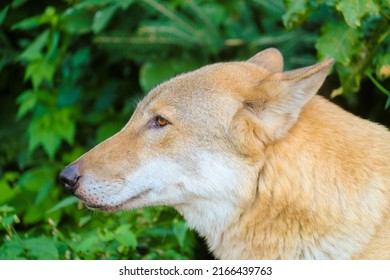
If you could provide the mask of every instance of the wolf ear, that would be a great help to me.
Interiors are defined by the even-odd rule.
[[[242,153],[249,155],[258,155],[264,145],[278,140],[284,137],[297,121],[302,109],[311,99],[317,92],[323,83],[333,62],[333,59],[328,59],[320,63],[307,67],[282,73],[275,73],[267,77],[267,80],[259,81],[259,85],[253,90],[249,99],[244,102],[244,106],[238,110],[233,118],[232,125],[232,129],[236,136],[237,142]]]
[[[317,92],[322,85],[333,63],[333,59],[328,59],[320,63],[307,67],[282,73],[275,73],[269,82],[265,81],[259,86],[260,93],[264,94],[265,99],[262,108],[257,108],[257,113],[262,126],[266,132],[267,136],[271,141],[275,141],[286,135],[291,128],[296,122],[300,114],[302,109],[312,98]]]
[[[262,67],[270,72],[276,73],[278,72],[282,72],[284,63],[282,53],[281,55],[280,51],[275,48],[268,48],[258,53],[249,59],[247,62],[255,64],[261,67]]]

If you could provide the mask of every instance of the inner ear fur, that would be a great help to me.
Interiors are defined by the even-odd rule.
[[[267,77],[266,80],[260,80],[258,85],[252,91],[252,96],[243,102],[242,107],[236,113],[232,121],[231,128],[235,138],[236,145],[242,154],[247,155],[260,156],[265,144],[276,141],[284,137],[294,125],[297,121],[302,108],[306,105],[317,92],[323,83],[333,62],[331,58],[320,63],[307,67],[282,73],[275,73]]]

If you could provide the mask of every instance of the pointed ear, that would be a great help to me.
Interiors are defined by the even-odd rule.
[[[333,63],[333,59],[328,59],[320,63],[307,67],[282,73],[278,73],[274,75],[275,80],[269,82],[268,86],[266,82],[261,86],[263,91],[267,92],[267,100],[265,100],[266,105],[258,112],[262,125],[267,132],[267,138],[274,141],[286,135],[291,128],[296,122],[303,108],[312,98],[317,92],[322,85]]]
[[[303,108],[317,92],[323,83],[333,62],[333,59],[328,59],[320,63],[307,67],[282,73],[275,73],[267,77],[267,80],[259,81],[259,85],[253,90],[250,100],[245,101],[242,108],[238,110],[233,118],[231,126],[235,141],[236,146],[241,153],[249,157],[259,157],[263,151],[264,144],[274,142],[284,137],[294,125],[296,123]]]
[[[246,62],[249,62],[255,64],[261,67],[262,67],[270,72],[276,73],[278,72],[282,72],[284,63],[282,53],[281,55],[280,51],[275,48],[269,48],[267,49],[262,51],[258,53],[252,57]]]

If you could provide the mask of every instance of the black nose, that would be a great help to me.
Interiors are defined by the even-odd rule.
[[[79,186],[78,182],[81,176],[80,173],[79,168],[77,162],[66,167],[60,172],[59,177],[60,182],[62,183],[67,190],[70,190],[73,194]]]

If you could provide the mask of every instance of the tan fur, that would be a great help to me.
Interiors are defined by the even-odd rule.
[[[171,205],[183,214],[189,225],[205,237],[217,258],[229,259],[390,259],[390,132],[383,126],[358,118],[319,96],[314,96],[323,82],[332,64],[331,60],[297,70],[283,72],[283,58],[277,49],[267,49],[245,62],[235,62],[215,64],[174,78],[152,90],[138,106],[130,121],[120,132],[88,152],[72,165],[79,169],[80,177],[75,194],[91,208],[109,211],[116,211],[151,205]],[[164,127],[153,127],[155,116],[161,116],[172,123]]]

